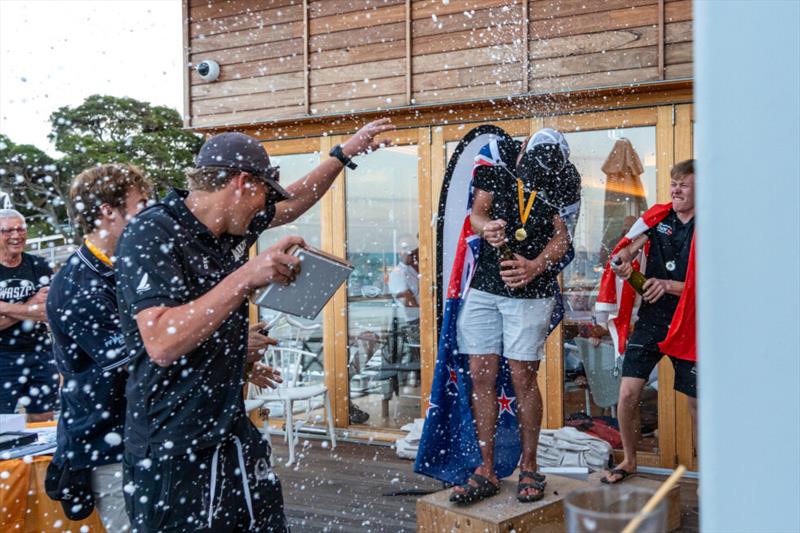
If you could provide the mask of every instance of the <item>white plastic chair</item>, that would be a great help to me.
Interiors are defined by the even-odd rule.
[[[282,402],[286,428],[286,437],[289,449],[289,459],[285,466],[293,465],[295,461],[295,446],[299,429],[304,425],[306,421],[301,421],[295,427],[293,410],[295,402],[308,401],[307,414],[311,409],[311,400],[318,396],[322,397],[325,409],[328,433],[332,449],[336,444],[332,411],[327,387],[322,383],[305,384],[300,380],[303,373],[303,357],[316,358],[317,354],[295,348],[274,346],[270,348],[265,358],[267,364],[280,370],[284,381],[275,389],[262,388],[252,385],[248,389],[248,397],[246,401],[251,401],[255,406],[255,401],[261,401],[260,406],[274,402]]]
[[[580,355],[591,391],[592,398],[595,404],[602,408],[611,407],[612,417],[616,417],[616,406],[618,399],[621,379],[616,370],[616,359],[612,344],[602,343],[598,346],[593,346],[588,339],[578,338],[573,340],[578,347]]]

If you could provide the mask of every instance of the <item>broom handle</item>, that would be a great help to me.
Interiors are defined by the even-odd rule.
[[[621,533],[634,533],[645,519],[649,513],[653,511],[685,473],[686,469],[684,465],[679,465],[669,478],[665,481],[640,511],[628,524]]]

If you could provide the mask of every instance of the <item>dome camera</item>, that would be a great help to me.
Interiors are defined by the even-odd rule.
[[[196,70],[202,79],[207,82],[212,82],[218,79],[220,72],[220,66],[215,60],[203,60],[196,65]]]

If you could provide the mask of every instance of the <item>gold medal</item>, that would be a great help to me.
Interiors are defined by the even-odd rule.
[[[521,227],[515,231],[515,237],[517,241],[524,241],[527,237],[527,233],[525,229]]]

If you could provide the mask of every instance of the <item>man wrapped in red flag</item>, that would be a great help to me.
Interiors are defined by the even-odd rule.
[[[636,446],[639,435],[639,421],[636,415],[642,391],[649,375],[664,355],[669,355],[675,370],[675,390],[687,395],[694,427],[697,417],[695,315],[694,234],[694,160],[685,160],[672,168],[670,190],[672,203],[653,206],[633,225],[627,235],[616,245],[602,278],[597,303],[597,311],[608,316],[607,323],[618,354],[624,354],[622,378],[618,403],[618,415],[624,450],[624,460],[601,480],[609,484],[619,483],[636,472]],[[627,280],[636,269],[644,274],[646,279],[640,296]]]

